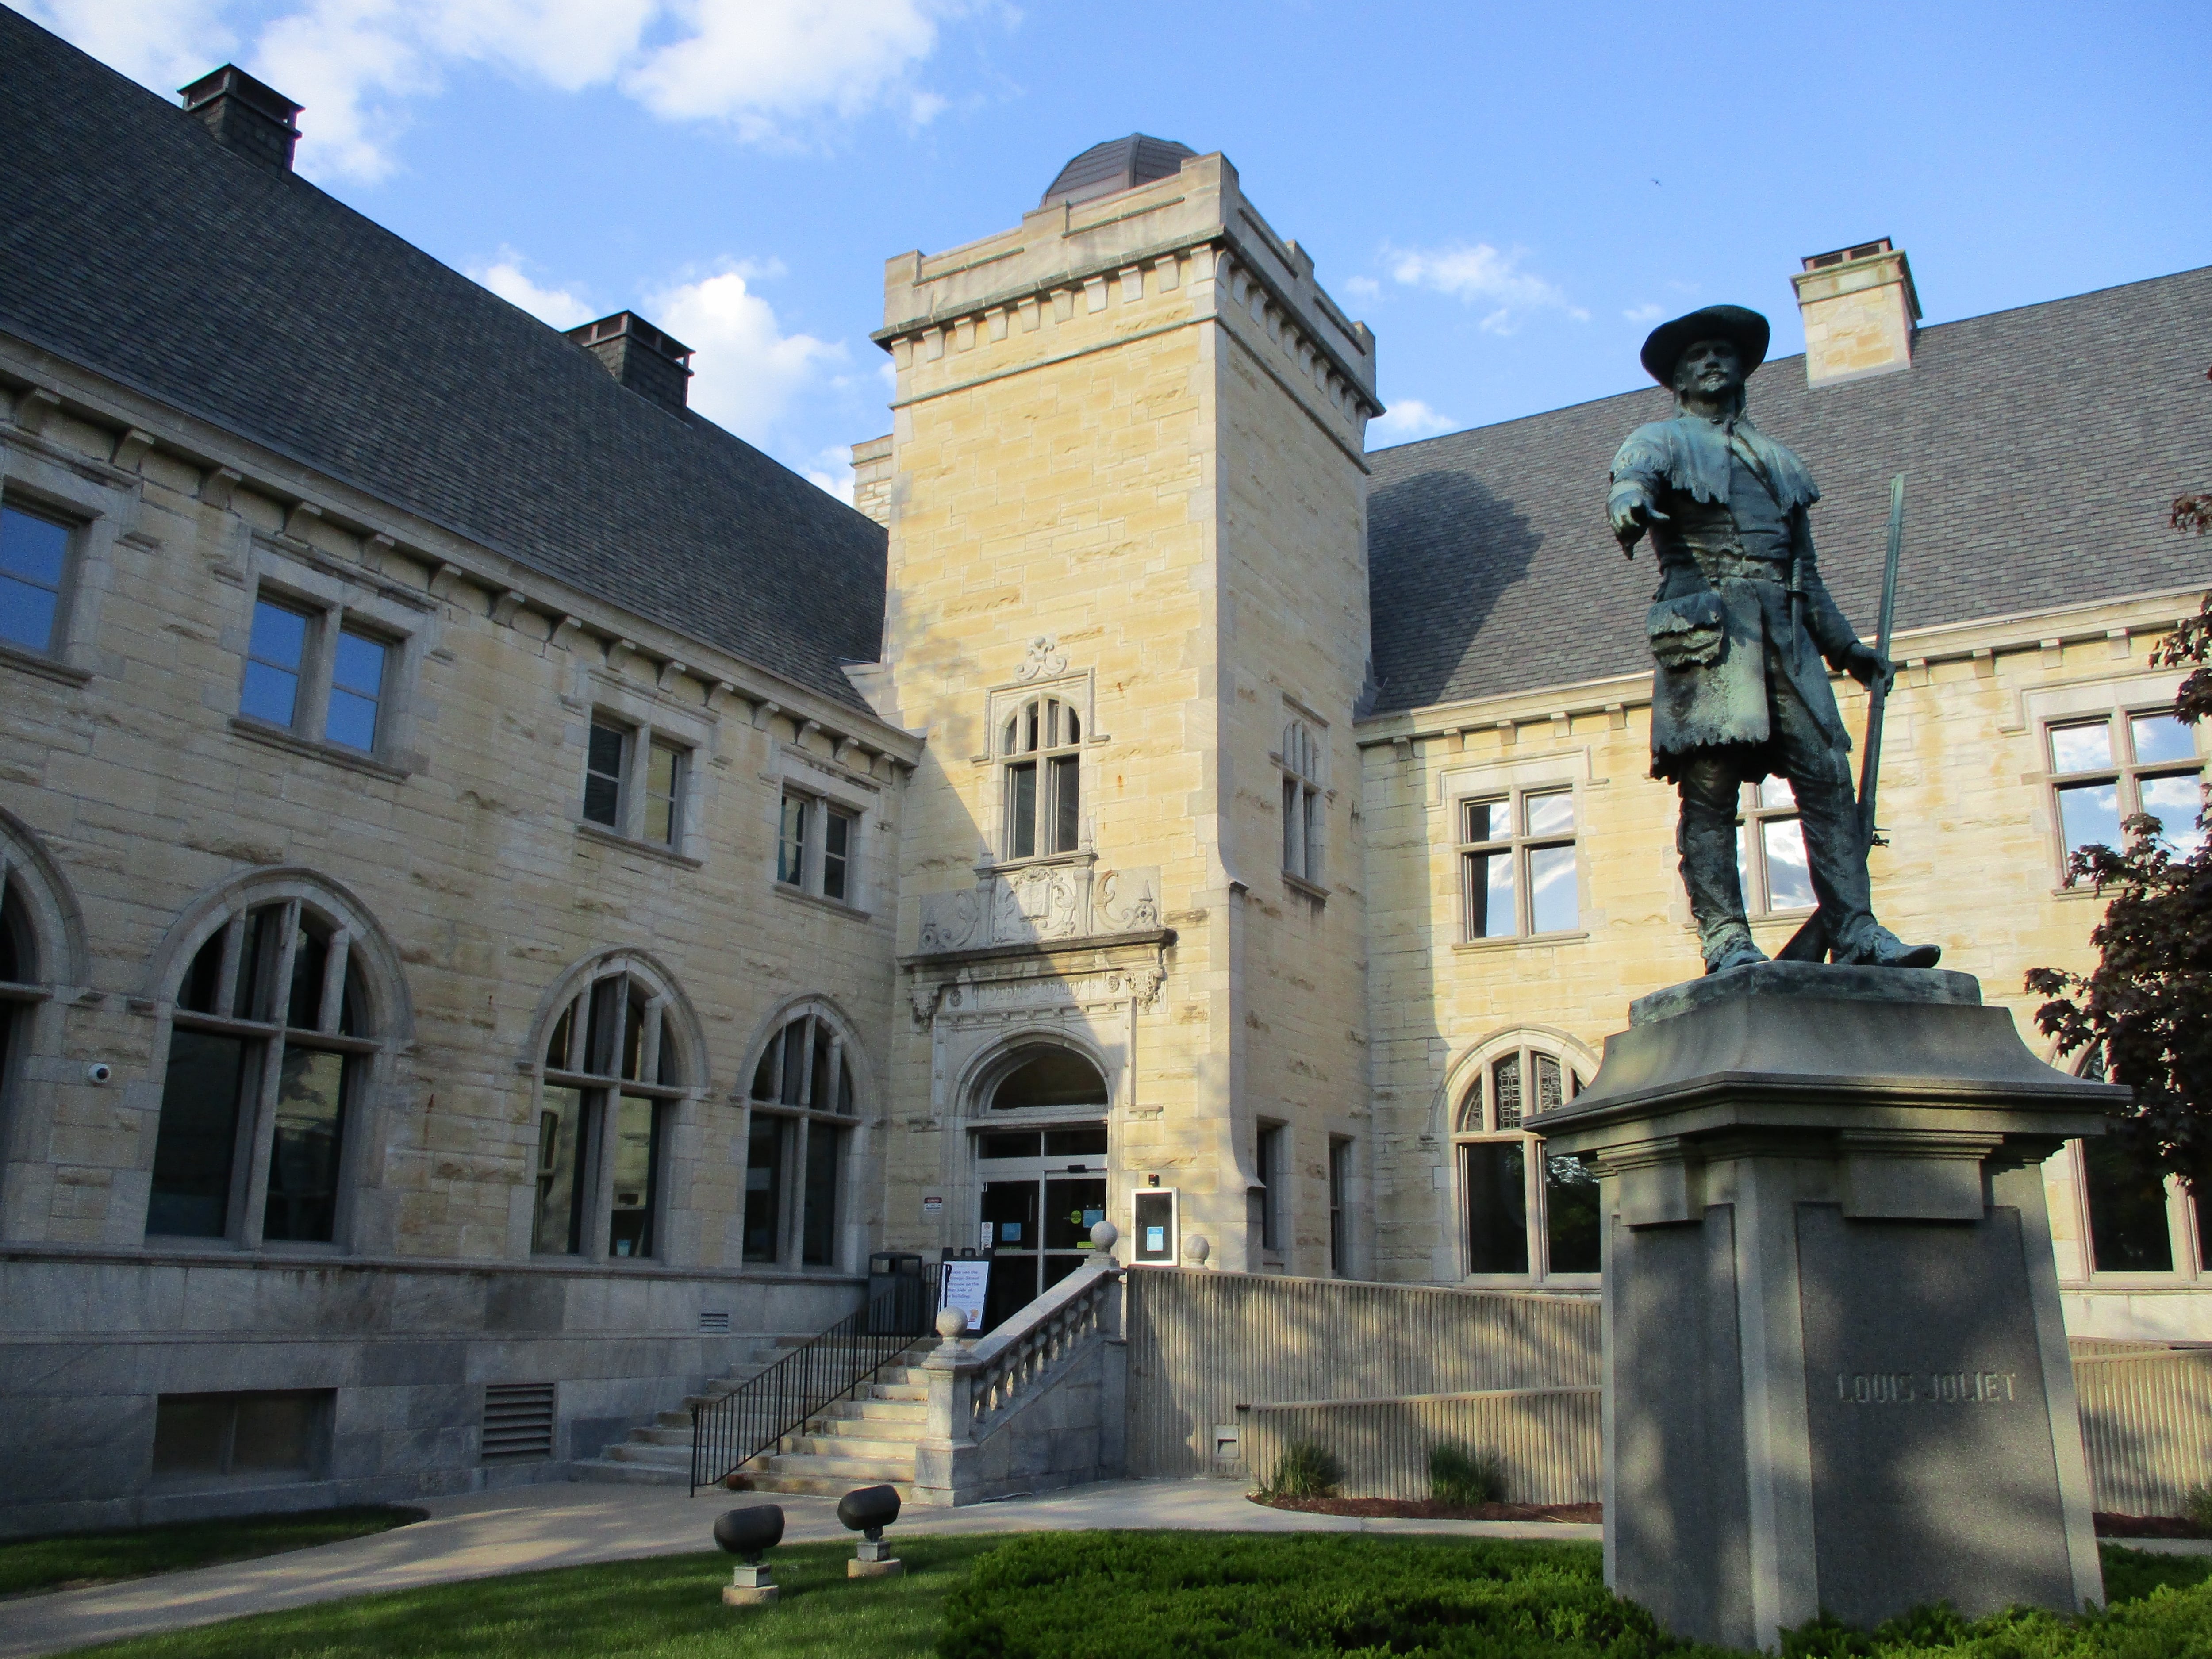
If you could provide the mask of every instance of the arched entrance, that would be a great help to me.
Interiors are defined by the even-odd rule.
[[[988,1330],[1079,1266],[1091,1252],[1090,1229],[1106,1213],[1109,1093],[1105,1076],[1088,1057],[1069,1048],[1042,1042],[1016,1047],[981,1085],[974,1133],[982,1242],[994,1261],[983,1322]]]

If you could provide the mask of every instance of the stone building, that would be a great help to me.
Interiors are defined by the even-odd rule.
[[[854,1305],[871,1251],[994,1249],[994,1321],[1084,1260],[1091,1220],[1114,1218],[1138,1261],[1246,1272],[1578,1291],[1596,1282],[1586,1171],[1541,1156],[1540,1110],[1589,1078],[1627,1000],[1698,967],[1648,758],[1644,588],[1603,528],[1602,474],[1620,435],[1663,406],[1656,390],[1372,453],[1376,344],[1248,198],[1226,158],[1137,137],[1086,151],[1006,234],[887,264],[881,343],[896,368],[890,435],[855,447],[855,512],[686,410],[687,349],[628,312],[563,334],[542,326],[290,173],[297,106],[230,69],[167,104],[0,10],[0,80],[22,137],[0,161],[0,1389],[18,1425],[0,1487],[6,1528],[403,1495],[564,1472],[770,1334],[819,1331]],[[2016,1008],[2027,966],[2084,963],[2094,899],[2062,884],[2064,847],[2142,802],[2185,817],[2201,761],[2145,651],[2204,588],[2203,549],[2162,523],[2212,437],[2212,270],[1923,330],[1905,254],[1879,242],[1811,259],[1797,279],[1814,353],[1760,371],[1753,406],[1814,468],[1827,580],[1868,633],[1888,477],[1911,474],[1877,904]],[[2071,1319],[2083,1333],[2212,1333],[2193,1208],[2070,1152],[2049,1168]],[[1802,915],[1802,867],[1785,798],[1746,801],[1747,862],[1770,944]]]

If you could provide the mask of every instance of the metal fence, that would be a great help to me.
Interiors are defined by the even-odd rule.
[[[883,1370],[901,1359],[925,1332],[929,1304],[921,1279],[900,1281],[858,1310],[730,1392],[692,1406],[691,1492],[721,1482],[751,1459],[768,1451],[835,1401],[870,1385]]]

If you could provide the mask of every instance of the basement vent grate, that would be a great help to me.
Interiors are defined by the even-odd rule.
[[[491,1384],[485,1387],[482,1430],[482,1462],[505,1462],[552,1457],[554,1449],[556,1414],[556,1384]]]
[[[702,1334],[728,1334],[731,1328],[731,1315],[727,1312],[702,1312],[699,1315],[699,1329]]]

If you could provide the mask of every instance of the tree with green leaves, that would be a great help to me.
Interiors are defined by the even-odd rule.
[[[2112,1132],[2118,1148],[2144,1170],[2179,1176],[2193,1194],[2212,1192],[2212,809],[2200,809],[2197,849],[2184,857],[2164,838],[2157,818],[2141,815],[2124,821],[2124,847],[2088,846],[2071,854],[2069,879],[2090,882],[2111,901],[2091,939],[2100,961],[2088,975],[2040,967],[2027,973],[2027,989],[2050,998],[2036,1012],[2036,1024],[2064,1054],[2093,1053],[2108,1079],[2132,1088],[2133,1102],[2116,1110]],[[2190,668],[2178,694],[2174,714],[2191,727],[2212,713],[2212,594],[2208,594],[2197,616],[2185,620],[2151,654],[2151,665]],[[2176,497],[2168,519],[2174,530],[2203,535],[2212,529],[2212,493]]]

